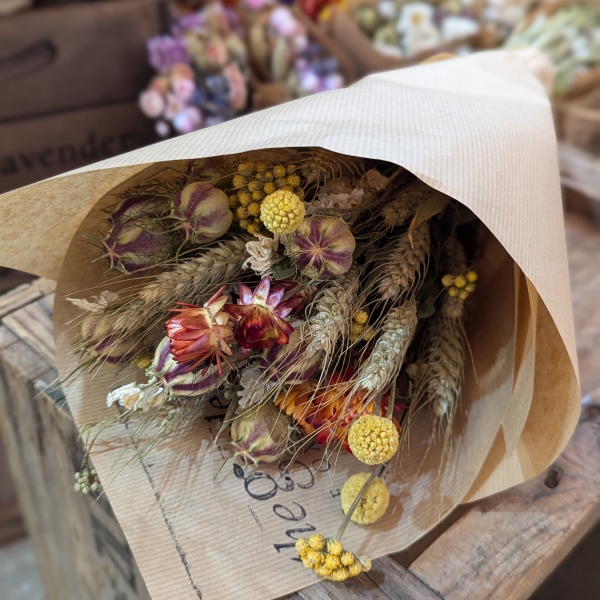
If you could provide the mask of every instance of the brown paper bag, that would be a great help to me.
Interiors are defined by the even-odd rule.
[[[467,205],[487,227],[472,320],[468,324],[470,359],[448,459],[444,462],[439,444],[430,446],[432,419],[424,410],[410,430],[410,446],[394,467],[390,480],[393,508],[376,526],[348,528],[344,540],[354,551],[374,557],[402,549],[426,533],[458,503],[491,494],[543,471],[558,454],[574,429],[579,413],[579,395],[555,137],[549,102],[542,87],[515,53],[492,52],[371,76],[348,89],[310,97],[156,145],[0,196],[1,264],[60,279],[54,320],[59,368],[63,376],[77,364],[70,347],[76,336],[79,311],[64,299],[67,294],[93,295],[108,287],[100,264],[90,264],[97,252],[81,236],[97,228],[102,208],[113,203],[120,192],[164,167],[164,162],[292,146],[321,146],[337,152],[385,160],[401,165],[435,188]],[[210,411],[206,419],[141,458],[130,445],[122,457],[130,466],[109,477],[129,431],[116,427],[103,438],[92,457],[154,600],[213,598],[273,598],[315,582],[314,574],[292,561],[294,539],[314,531],[332,534],[340,518],[338,491],[348,474],[361,468],[348,454],[334,466],[321,464],[318,453],[299,456],[285,475],[273,466],[254,478],[230,470],[217,483],[213,479],[226,449],[212,446]],[[96,421],[106,414],[105,394],[136,375],[107,368],[94,375],[66,381],[65,392],[77,423]],[[214,413],[224,413],[215,400]]]

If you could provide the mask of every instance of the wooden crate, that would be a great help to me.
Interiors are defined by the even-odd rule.
[[[149,600],[149,596],[123,533],[105,497],[83,496],[72,491],[74,471],[79,467],[82,450],[76,429],[56,380],[52,326],[53,283],[39,279],[0,298],[0,425],[25,520],[34,546],[48,600]],[[600,515],[600,394],[597,399],[589,397],[581,420],[565,452],[547,472],[523,484],[473,504],[459,507],[450,517],[407,551],[374,561],[373,571],[343,583],[322,582],[291,595],[290,600],[354,599],[397,600],[525,600],[599,519]]]

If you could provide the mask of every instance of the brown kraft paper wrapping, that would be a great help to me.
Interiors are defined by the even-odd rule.
[[[493,52],[370,76],[349,89],[313,96],[121,156],[0,196],[1,264],[60,279],[54,322],[59,366],[63,378],[77,362],[69,348],[76,337],[79,311],[64,299],[65,295],[90,296],[107,287],[101,264],[90,265],[97,251],[82,239],[83,232],[97,231],[102,207],[114,202],[119,191],[161,168],[158,163],[288,146],[320,146],[342,153],[386,160],[405,167],[431,186],[459,200],[475,212],[488,229],[468,331],[471,356],[448,459],[442,462],[440,444],[429,446],[432,423],[424,411],[411,429],[409,447],[393,466],[390,481],[393,509],[373,527],[349,527],[343,540],[349,549],[374,557],[399,550],[420,537],[461,501],[497,492],[542,471],[563,448],[579,415],[579,396],[555,136],[549,103],[541,86],[516,54]],[[209,598],[273,598],[315,582],[316,576],[294,561],[293,539],[314,531],[332,535],[341,518],[338,491],[348,474],[361,468],[350,455],[341,456],[334,469],[320,463],[316,452],[299,456],[286,475],[267,467],[259,477],[234,471],[229,462],[215,483],[213,479],[227,451],[212,444],[210,415],[223,412],[216,401],[205,419],[140,459],[131,445],[120,460],[129,465],[119,472],[112,467],[129,432],[115,427],[98,445],[93,459],[154,600]],[[93,377],[83,376],[64,387],[77,423],[96,421],[109,411],[105,405],[106,393],[136,376],[107,368]]]

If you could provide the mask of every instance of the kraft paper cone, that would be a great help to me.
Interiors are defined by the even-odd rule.
[[[423,535],[461,501],[497,491],[544,470],[565,445],[579,415],[579,395],[555,137],[549,103],[540,84],[515,54],[492,52],[368,77],[349,89],[314,96],[131,153],[0,196],[2,264],[59,279],[55,317],[59,370],[64,377],[77,363],[70,350],[81,314],[63,298],[68,294],[89,297],[108,287],[101,264],[90,265],[97,252],[81,236],[98,230],[102,207],[112,204],[120,191],[165,167],[160,163],[289,146],[321,146],[341,153],[386,160],[406,168],[428,184],[467,205],[487,227],[478,284],[467,329],[471,358],[465,369],[465,385],[453,431],[453,446],[445,462],[439,444],[430,445],[431,417],[423,411],[410,430],[410,445],[391,469],[392,511],[370,528],[349,527],[343,541],[347,547],[373,557],[400,550]],[[349,473],[362,470],[355,459],[346,454],[329,470],[318,461],[319,453],[300,456],[286,478],[274,468],[252,480],[227,466],[216,483],[212,480],[227,451],[212,445],[210,416],[140,459],[131,445],[120,460],[131,465],[111,479],[114,462],[130,432],[115,427],[101,442],[92,457],[154,599],[276,597],[316,581],[314,575],[293,561],[293,540],[314,530],[332,536],[341,518],[338,491]],[[83,376],[64,387],[78,424],[99,420],[105,413],[106,392],[132,380],[136,374],[106,368],[93,377]],[[214,413],[224,412],[215,400]]]

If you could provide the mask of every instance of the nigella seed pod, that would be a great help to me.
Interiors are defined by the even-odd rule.
[[[132,359],[135,355],[138,349],[139,338],[136,336],[132,336],[121,338],[110,334],[110,327],[102,314],[94,313],[89,313],[81,324],[80,332],[83,345],[85,351],[89,356],[98,357],[104,362],[110,364],[122,364]]]
[[[173,198],[170,217],[175,221],[175,227],[185,235],[186,240],[194,244],[200,244],[212,241],[222,236],[230,227],[233,219],[233,215],[229,207],[229,200],[224,192],[206,182],[196,182],[188,185]]]
[[[216,365],[211,365],[200,369],[196,372],[189,372],[190,363],[184,363],[176,362],[171,352],[171,340],[165,336],[156,349],[152,363],[146,372],[149,377],[154,380],[168,393],[175,396],[198,396],[209,392],[217,388],[224,380],[229,372],[229,367],[225,364],[220,372]]]
[[[271,404],[265,404],[257,409],[252,408],[247,410],[232,421],[231,430],[231,443],[235,450],[234,455],[240,457],[247,464],[251,463],[255,464],[277,462],[285,452],[290,429],[289,419]]]
[[[144,217],[158,217],[165,211],[166,201],[152,196],[140,196],[138,197],[132,197],[124,199],[110,214],[108,221],[112,226],[119,224],[131,219],[138,219]]]
[[[168,259],[171,252],[170,238],[157,220],[150,217],[139,217],[116,222],[111,228],[102,242],[104,252],[102,257],[107,260],[111,268],[129,274],[141,269],[156,265]]]
[[[303,274],[313,279],[324,280],[341,275],[349,270],[352,264],[352,256],[356,246],[355,239],[348,226],[343,220],[329,216],[313,216],[305,219],[293,236],[288,248],[295,262]]]

